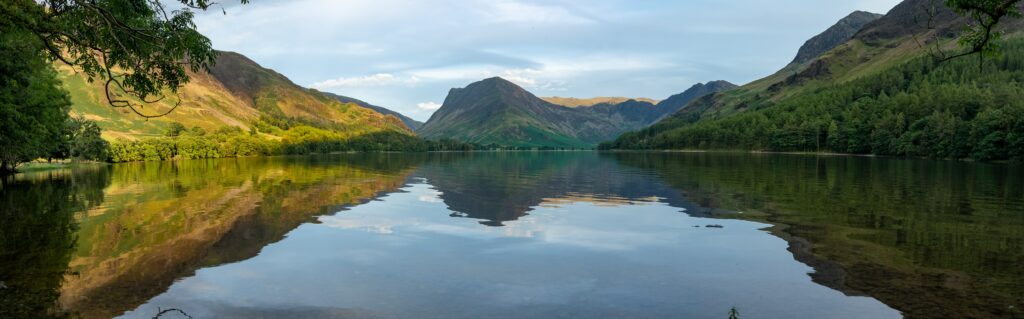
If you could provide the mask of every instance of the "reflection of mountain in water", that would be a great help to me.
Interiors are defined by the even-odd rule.
[[[616,153],[608,155],[624,165],[648,171],[699,202],[748,213],[744,217],[781,225],[772,232],[788,241],[796,259],[815,268],[812,278],[818,283],[851,295],[869,295],[901,311],[909,318],[1015,318],[1022,314],[1013,309],[1024,309],[1024,211],[1024,167],[1014,165],[887,159],[777,155]]]
[[[722,154],[508,152],[502,153],[374,154],[300,158],[271,158],[134,164],[38,174],[35,179],[5,181],[0,187],[0,279],[10,288],[0,290],[0,318],[42,317],[54,302],[86,318],[114,316],[145,302],[196,269],[249,259],[302,224],[398,190],[412,176],[425,178],[456,216],[480,219],[482,224],[496,226],[522,217],[537,207],[583,202],[599,205],[631,205],[659,201],[698,216],[720,216],[719,212],[744,211],[743,218],[779,224],[772,232],[788,241],[796,259],[815,268],[814,281],[848,294],[872,296],[911,317],[1014,318],[1010,306],[1024,309],[1024,213],[1024,183],[1021,166],[840,157]]]
[[[452,217],[466,217],[484,220],[482,224],[493,226],[502,226],[503,222],[516,220],[543,203],[567,199],[574,201],[589,201],[607,204],[651,201],[655,199],[683,209],[688,215],[705,216],[714,212],[706,206],[696,205],[685,199],[681,193],[642,170],[621,166],[614,159],[591,152],[510,152],[506,153],[456,153],[436,154],[416,172],[416,176],[423,177],[441,193],[440,197],[454,213]]]
[[[279,241],[289,232],[303,223],[314,222],[317,216],[371,200],[383,192],[395,191],[403,184],[413,162],[383,155],[345,158],[244,159],[113,166],[113,183],[105,189],[107,202],[81,219],[77,252],[70,263],[74,275],[68,276],[61,289],[61,305],[67,310],[88,318],[112,317],[134,308],[164,291],[178,278],[191,275],[196,269],[244,260],[257,255],[266,245]]]

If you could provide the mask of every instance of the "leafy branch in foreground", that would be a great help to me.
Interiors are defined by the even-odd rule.
[[[969,21],[957,41],[959,46],[966,50],[956,53],[950,53],[943,50],[941,41],[933,41],[934,47],[928,50],[935,60],[940,63],[959,58],[979,54],[979,66],[983,65],[984,58],[998,55],[1000,51],[997,42],[1004,33],[996,28],[1005,18],[1021,17],[1019,5],[1022,0],[945,0],[945,6],[951,9],[958,14],[967,17]],[[930,6],[922,6],[923,11],[927,14],[927,29],[932,32],[936,29],[934,23],[935,17],[938,13],[938,9],[934,4]],[[919,46],[923,47],[916,35],[913,35]]]
[[[170,110],[156,114],[145,114],[139,110],[143,105],[161,101],[189,81],[187,71],[198,72],[206,69],[215,61],[217,54],[212,48],[210,40],[198,32],[193,21],[195,10],[205,11],[217,3],[207,0],[170,0],[176,8],[172,9],[160,0],[8,0],[0,4],[0,18],[35,35],[43,43],[43,50],[50,59],[60,61],[88,75],[90,81],[97,79],[103,81],[107,100],[111,107],[129,109],[138,115],[147,118],[163,116],[174,110],[181,103],[180,99]],[[240,0],[244,4],[250,0]]]

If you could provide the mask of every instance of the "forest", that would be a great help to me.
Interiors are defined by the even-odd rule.
[[[599,149],[688,149],[753,150],[791,152],[829,152],[896,156],[986,160],[1024,160],[1024,101],[1019,98],[1024,92],[1024,40],[1015,39],[1000,43],[1002,54],[985,59],[981,66],[976,58],[960,59],[938,62],[926,56],[866,77],[844,83],[832,84],[816,90],[777,101],[761,101],[741,113],[717,119],[701,119],[679,116],[670,118],[644,130],[625,134],[616,140],[600,144]]]

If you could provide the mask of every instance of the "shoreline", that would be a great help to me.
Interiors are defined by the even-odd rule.
[[[900,159],[931,160],[972,163],[988,163],[1011,164],[1015,163],[1009,160],[987,161],[978,161],[970,159],[937,158],[923,157],[904,157],[869,154],[863,154],[828,152],[798,152],[776,151],[742,150],[712,150],[690,149],[647,149],[639,150],[617,149],[608,150],[584,149],[545,150],[541,149],[525,150],[455,150],[433,151],[351,151],[320,153],[243,156],[184,159],[182,158],[175,158],[163,160],[146,161],[108,162],[84,161],[60,162],[51,163],[34,161],[19,165],[11,176],[19,174],[80,167],[132,163],[159,162],[174,162],[186,160],[213,160],[218,159],[261,158],[317,156],[363,154],[440,154],[463,153],[469,154],[478,153],[571,153],[584,152],[607,153],[668,153],[691,154],[711,153],[765,155],[789,155],[827,157],[850,157]]]
[[[640,150],[615,149],[611,150],[599,150],[599,152],[620,153],[629,153],[633,152],[638,153],[732,153],[763,155],[792,155],[813,156],[836,157],[851,157],[874,158],[901,159],[930,160],[973,163],[990,163],[1011,164],[1015,162],[1011,160],[1003,160],[981,161],[968,158],[957,159],[951,158],[917,157],[907,157],[884,155],[829,152],[810,152],[788,151],[772,151],[750,150],[709,150],[687,149],[673,150],[675,149],[650,149]]]

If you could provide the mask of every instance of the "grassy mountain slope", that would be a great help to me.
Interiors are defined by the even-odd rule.
[[[569,107],[588,107],[600,104],[617,104],[633,100],[655,104],[657,104],[659,101],[647,98],[607,97],[582,98],[564,97],[556,97],[542,97],[541,99],[553,104]]]
[[[636,149],[722,148],[785,151],[827,151],[895,155],[990,159],[1016,157],[1012,150],[1024,134],[1015,114],[1020,112],[1021,91],[1019,66],[1023,61],[1024,45],[1021,40],[1012,39],[1005,43],[1005,54],[1000,59],[990,59],[980,71],[976,59],[963,59],[937,65],[914,39],[925,39],[934,34],[951,39],[966,21],[948,9],[940,9],[934,17],[934,30],[920,24],[926,0],[908,0],[898,5],[885,16],[867,24],[848,41],[792,70],[785,70],[735,90],[698,99],[670,117],[644,130],[625,134],[615,141],[603,144],[603,148]],[[1019,30],[1020,20],[1009,20],[1004,27],[1011,31]]]
[[[65,66],[57,65],[65,87],[70,93],[73,102],[72,113],[96,121],[103,129],[105,138],[112,139],[121,137],[131,139],[160,136],[174,121],[189,127],[198,126],[210,131],[226,127],[239,127],[246,130],[260,122],[301,124],[344,133],[351,136],[383,132],[413,133],[396,117],[382,114],[353,103],[344,103],[322,93],[296,85],[282,75],[261,66],[240,54],[223,51],[209,73],[191,73],[191,81],[178,91],[182,104],[173,112],[164,117],[146,120],[139,117],[127,109],[110,107],[107,103],[102,84],[98,81],[90,83],[84,76]],[[148,114],[158,114],[171,108],[178,98],[172,96],[158,103],[144,105],[141,111]]]
[[[395,111],[383,107],[377,106],[361,100],[345,96],[343,96],[327,92],[321,92],[321,93],[336,99],[343,103],[352,103],[375,111],[381,114],[394,116],[401,120],[406,126],[414,131],[419,129],[424,123],[415,120]]]

